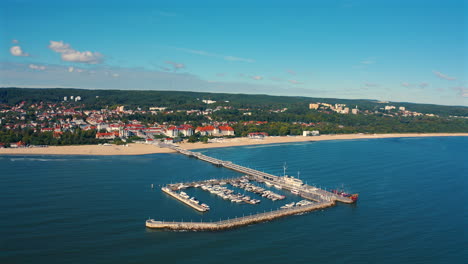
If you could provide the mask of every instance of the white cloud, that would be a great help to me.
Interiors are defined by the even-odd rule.
[[[368,65],[377,63],[376,62],[376,58],[374,57],[371,57],[363,59],[360,63],[363,64]]]
[[[294,70],[288,69],[286,72],[292,75],[296,75],[296,72]]]
[[[410,87],[411,85],[411,84],[406,82],[402,82],[401,85],[405,87]]]
[[[296,80],[290,80],[288,81],[292,84],[303,84],[303,82],[300,82]]]
[[[18,40],[14,39],[12,41],[13,44],[17,44],[20,42]]]
[[[264,78],[261,76],[251,76],[251,79],[256,80],[261,80]]]
[[[419,84],[419,87],[422,88],[427,88],[425,87],[429,86],[429,83],[423,82]]]
[[[454,80],[457,78],[449,76],[440,72],[434,70],[433,73],[437,76],[442,79],[449,80]]]
[[[452,88],[453,90],[458,91],[460,96],[466,98],[468,98],[468,87],[465,87],[460,86]]]
[[[29,66],[27,66],[31,69],[38,70],[45,70],[46,68],[45,66],[41,65],[29,64]]]
[[[253,59],[244,58],[231,56],[224,56],[223,58],[228,61],[236,61],[252,63],[255,62]]]
[[[379,85],[380,84],[374,83],[365,82],[367,83],[363,84],[367,87],[378,87]]]
[[[29,54],[24,52],[20,46],[14,46],[10,48],[10,53],[14,56],[29,56]]]
[[[373,64],[376,62],[374,60],[370,59],[366,60],[361,61],[361,64],[365,64],[368,65]]]
[[[68,73],[69,71],[70,73],[74,71],[74,67],[69,67],[68,69]]]
[[[101,53],[97,52],[85,51],[81,52],[76,50],[71,47],[71,45],[62,41],[52,41],[51,39],[49,47],[53,51],[61,54],[61,59],[64,61],[84,63],[91,64],[95,64],[102,63],[103,57],[104,57]]]
[[[112,77],[116,78],[120,76],[119,74],[115,73],[114,74],[113,72]]]
[[[175,72],[176,71],[179,69],[181,69],[185,68],[185,64],[181,63],[179,63],[172,61],[165,61],[166,64],[169,64],[173,66]]]
[[[249,58],[245,58],[227,55],[223,55],[209,52],[201,50],[197,50],[182,48],[175,48],[178,50],[193,54],[201,55],[203,56],[214,57],[223,59],[227,61],[237,61],[242,62],[253,63],[256,61],[254,60]]]

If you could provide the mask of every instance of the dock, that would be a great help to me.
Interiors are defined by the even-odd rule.
[[[232,163],[231,161],[225,161],[204,155],[204,154],[187,150],[174,145],[164,145],[167,147],[187,156],[196,158],[213,164],[217,166],[221,166],[244,174],[250,176],[252,180],[268,183],[279,186],[283,189],[290,190],[297,190],[302,197],[316,201],[326,200],[329,201],[335,200],[344,203],[354,203],[355,201],[350,198],[312,186],[304,184],[298,179],[287,176],[278,176],[263,172],[253,169]]]
[[[172,197],[193,208],[198,211],[203,212],[205,212],[209,210],[209,209],[201,205],[181,196],[167,187],[162,187],[161,190]]]
[[[347,203],[355,203],[358,195],[346,196],[338,192],[331,192],[312,186],[305,184],[299,179],[286,175],[282,176],[278,176],[256,170],[235,164],[230,161],[225,161],[204,155],[204,154],[183,149],[175,145],[171,145],[165,144],[164,146],[172,149],[184,155],[202,160],[210,163],[216,166],[223,167],[245,174],[246,175],[238,178],[224,179],[215,179],[186,183],[171,184],[161,189],[166,193],[197,210],[204,212],[208,209],[188,199],[184,199],[174,191],[202,185],[221,185],[246,182],[248,180],[262,183],[282,189],[288,190],[297,195],[308,200],[313,201],[313,203],[305,201],[302,206],[284,207],[274,211],[214,222],[175,222],[159,221],[152,219],[146,220],[146,227],[158,229],[179,230],[206,231],[216,231],[230,229],[251,224],[269,221],[286,216],[304,213],[333,206],[338,202]],[[280,199],[282,195],[277,195],[270,191],[265,191],[270,193],[270,199]]]

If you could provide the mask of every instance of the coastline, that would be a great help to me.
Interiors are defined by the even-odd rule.
[[[468,136],[468,133],[404,133],[400,134],[347,134],[331,135],[311,136],[307,137],[301,136],[294,136],[268,137],[264,139],[235,138],[229,139],[223,139],[218,142],[205,144],[200,142],[194,143],[185,143],[178,144],[180,147],[191,150],[196,149],[219,148],[241,146],[257,145],[300,142],[309,142],[333,140],[371,139],[386,138],[421,137],[435,137],[458,136]],[[139,155],[165,153],[176,153],[172,150],[167,148],[161,148],[153,145],[143,144],[129,144],[127,147],[114,145],[109,146],[99,145],[83,145],[61,146],[52,146],[45,148],[6,148],[0,149],[0,155]]]

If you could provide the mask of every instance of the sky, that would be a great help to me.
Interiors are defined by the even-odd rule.
[[[101,1],[3,0],[0,6],[0,87],[65,87],[95,89],[170,90],[283,95],[425,103],[468,106],[467,60],[468,48],[468,3],[463,0],[407,0],[377,1],[373,0],[245,1],[161,1],[157,0]]]

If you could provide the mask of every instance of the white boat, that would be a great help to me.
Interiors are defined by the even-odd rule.
[[[299,191],[297,189],[293,189],[292,191],[291,189],[291,193],[298,195],[299,195]]]
[[[278,185],[274,185],[274,187],[278,189],[282,189],[282,187]]]
[[[265,182],[266,185],[271,187],[273,184],[269,182]]]

